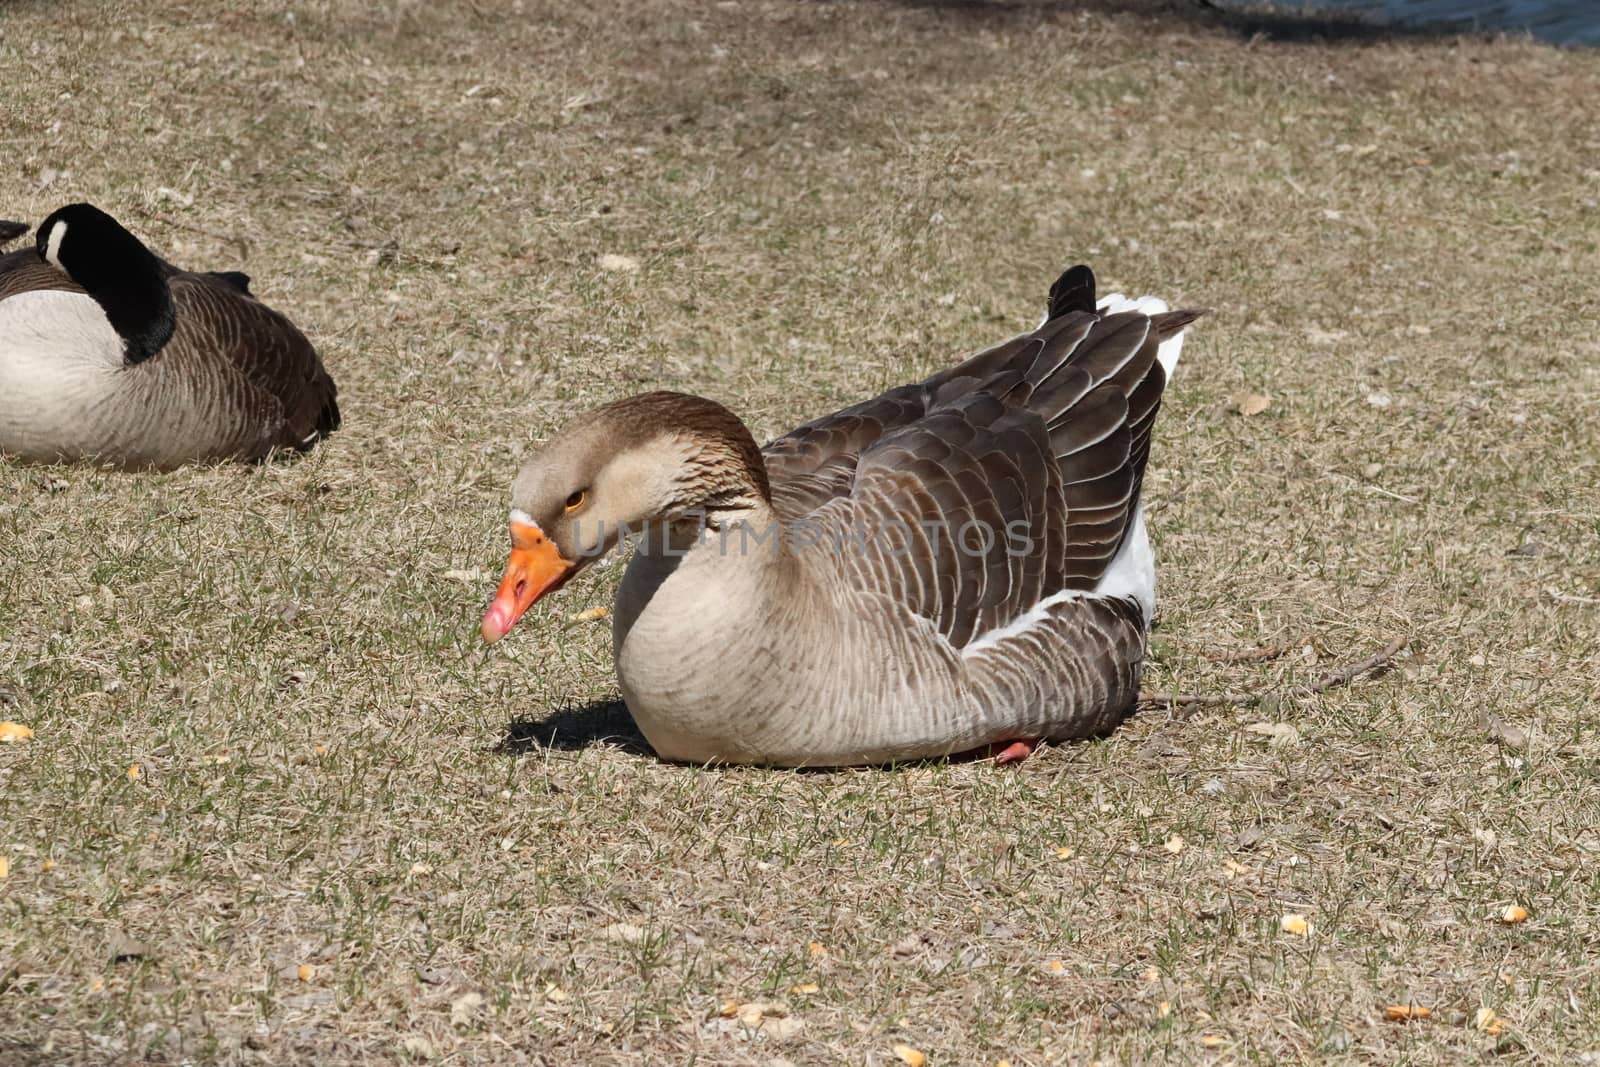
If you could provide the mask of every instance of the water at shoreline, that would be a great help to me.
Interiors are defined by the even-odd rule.
[[[1309,14],[1319,13],[1355,15],[1373,24],[1396,23],[1418,28],[1435,27],[1447,30],[1524,33],[1555,44],[1600,46],[1600,0],[1278,0],[1270,6],[1281,11]],[[1237,10],[1269,6],[1245,0],[1219,0],[1219,6]]]

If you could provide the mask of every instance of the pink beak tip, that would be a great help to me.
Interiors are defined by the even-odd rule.
[[[493,605],[486,611],[481,624],[481,633],[485,642],[492,644],[504,637],[511,627],[511,621],[505,611],[498,605]]]

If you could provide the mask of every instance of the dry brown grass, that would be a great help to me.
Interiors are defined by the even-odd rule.
[[[1600,1047],[1600,741],[1596,741],[1600,368],[1593,286],[1600,273],[1600,56],[1513,43],[1404,40],[1345,47],[1248,39],[1186,6],[1127,3],[930,8],[881,3],[641,3],[590,13],[553,3],[9,3],[0,13],[9,216],[37,220],[67,198],[100,202],[178,263],[244,270],[319,341],[341,386],[347,428],[303,462],[146,476],[0,464],[0,717],[32,725],[32,743],[0,747],[0,1062],[203,1063],[893,1063],[896,1042],[926,1050],[931,1064],[1134,1062],[1565,1062]],[[1414,645],[1389,676],[1256,709],[1146,714],[1106,741],[1048,749],[1013,774],[978,762],[821,775],[663,766],[637,749],[618,710],[561,711],[615,698],[605,627],[563,620],[608,596],[615,567],[578,582],[489,654],[474,627],[503,554],[505,489],[523,447],[589,403],[660,385],[723,398],[762,434],[932,368],[1033,320],[1058,269],[1083,258],[1110,284],[1210,306],[1161,418],[1147,491],[1164,576],[1152,687],[1288,690],[1403,633]],[[785,1000],[793,1022],[746,1027],[717,1013],[725,1001]],[[1301,742],[1274,748],[1245,725],[1288,721]],[[546,748],[515,723],[556,713],[558,742]],[[1383,1022],[1386,1003],[1429,1005],[1427,1022]],[[1295,651],[1256,663],[1214,657],[1270,643]],[[1485,715],[1528,733],[1520,751],[1489,736]],[[1228,411],[1241,391],[1272,398],[1261,416]],[[1471,1027],[1481,1006],[1506,1020],[1498,1040]],[[598,268],[607,252],[641,259],[633,275]],[[1511,928],[1492,917],[1513,901],[1533,917]],[[1288,912],[1308,916],[1308,938],[1279,933]]]

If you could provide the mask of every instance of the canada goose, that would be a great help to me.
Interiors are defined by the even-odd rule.
[[[1041,326],[949,369],[802,426],[761,449],[738,418],[713,400],[662,391],[624,399],[583,415],[547,443],[520,471],[511,490],[511,559],[481,626],[486,641],[497,641],[538,600],[624,539],[638,543],[616,598],[612,637],[621,693],[646,738],[661,756],[678,761],[828,766],[935,757],[994,746],[1000,763],[1024,758],[1038,741],[1097,734],[1118,724],[1134,707],[1155,593],[1155,568],[1139,498],[1152,425],[1194,311],[1171,312],[1156,298],[1095,300],[1093,273],[1079,265],[1058,279]]]
[[[34,247],[0,256],[0,452],[34,461],[90,460],[127,467],[171,468],[192,461],[227,459],[257,460],[275,449],[306,450],[340,425],[335,386],[310,343],[285,317],[254,299],[244,273],[189,273],[164,262],[107,213],[82,202],[58,209],[38,228]],[[11,223],[11,239],[26,230]]]

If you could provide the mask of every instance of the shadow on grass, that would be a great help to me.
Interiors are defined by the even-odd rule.
[[[1349,10],[1270,8],[1265,0],[883,0],[890,5],[935,12],[980,23],[1028,19],[1042,21],[1084,12],[1138,18],[1282,44],[1332,44],[1363,45],[1395,40],[1438,39],[1467,36],[1488,36],[1500,31],[1518,35],[1528,30],[1516,25],[1474,24],[1471,16],[1482,12],[1471,10],[1458,21],[1416,21],[1364,16]]]
[[[658,756],[641,733],[623,701],[595,701],[580,706],[563,708],[542,719],[515,719],[507,724],[505,735],[492,750],[504,755],[519,756],[542,751],[574,752],[605,744],[627,753],[671,763]],[[707,768],[727,772],[754,773],[775,770],[802,775],[894,771],[987,762],[994,758],[993,746],[986,746],[948,754],[878,764],[774,768],[760,765],[724,764],[703,765]],[[1041,743],[1039,749],[1079,743],[1084,738],[1071,741]],[[1110,734],[1115,725],[1096,737]]]
[[[581,706],[562,708],[542,720],[518,719],[508,723],[505,735],[493,750],[499,753],[516,756],[543,751],[573,752],[600,745],[608,745],[630,754],[659,759],[642,734],[622,701],[595,701]],[[783,768],[784,774],[829,774],[866,771],[907,770],[922,767],[985,761],[990,755],[986,747],[944,756],[865,766]],[[719,771],[751,773],[774,769],[757,765],[715,764],[709,766]]]
[[[596,701],[580,706],[563,708],[540,720],[517,719],[509,722],[505,736],[494,750],[505,754],[520,755],[541,750],[576,751],[599,745],[610,745],[635,754],[653,756],[653,751],[634,722],[624,703],[620,701]]]

